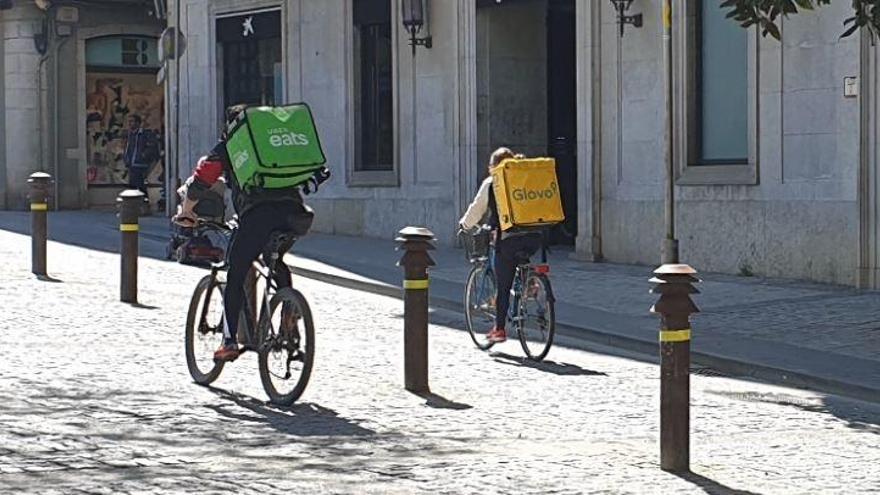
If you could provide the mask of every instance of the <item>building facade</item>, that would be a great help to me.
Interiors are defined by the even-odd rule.
[[[3,49],[0,54],[3,78],[0,84],[6,110],[0,113],[0,157],[0,207],[19,210],[27,205],[27,178],[33,171],[46,171],[55,177],[55,194],[51,201],[54,208],[75,209],[113,205],[116,196],[129,180],[121,158],[128,118],[135,114],[161,139],[165,117],[164,86],[157,81],[158,61],[157,39],[165,23],[158,18],[154,1],[122,0],[83,2],[14,0],[8,9],[0,11],[0,27],[3,33]],[[151,171],[152,195],[157,196],[162,164],[157,162]]]
[[[629,13],[643,13],[644,26],[620,28],[612,2],[593,0],[429,0],[426,22],[418,37],[431,37],[431,47],[412,47],[401,14],[402,0],[180,0],[167,3],[168,21],[186,35],[186,53],[165,65],[170,158],[183,178],[218,137],[223,106],[235,103],[268,104],[305,101],[313,108],[334,178],[310,202],[318,212],[316,231],[390,239],[403,225],[420,224],[434,229],[442,243],[453,244],[457,219],[486,173],[487,156],[502,144],[532,156],[556,157],[568,223],[553,232],[555,242],[574,244],[574,255],[586,260],[657,264],[664,235],[666,94],[664,86],[660,1],[635,0]],[[779,276],[870,287],[879,286],[880,245],[877,158],[877,48],[863,35],[840,39],[850,8],[846,1],[781,21],[782,43],[731,24],[712,0],[674,1],[674,155],[677,233],[682,259],[704,271]],[[43,57],[32,48],[42,12],[23,0],[1,13],[4,33],[4,90],[2,192],[7,209],[23,205],[23,181],[39,162],[58,170],[61,206],[89,207],[89,177],[101,175],[90,161],[86,138],[98,117],[91,106],[102,103],[100,77],[89,79],[87,40],[118,33],[155,38],[163,26],[145,9],[81,11],[73,42],[61,45],[60,64],[76,64],[59,86],[76,94],[74,99],[60,98],[59,144],[39,129],[37,102],[53,99],[31,83]]]

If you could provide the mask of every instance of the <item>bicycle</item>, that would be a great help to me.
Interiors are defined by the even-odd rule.
[[[302,395],[310,378],[314,359],[314,326],[309,305],[303,294],[292,288],[278,288],[274,278],[277,263],[283,262],[278,251],[286,251],[298,238],[291,232],[278,231],[273,233],[260,258],[254,262],[258,282],[263,284],[262,296],[258,313],[252,306],[252,294],[245,294],[244,306],[239,321],[238,339],[244,351],[257,352],[259,373],[263,387],[273,404],[290,405]],[[221,263],[212,264],[211,273],[200,280],[194,291],[188,311],[185,335],[185,352],[188,369],[194,381],[201,385],[208,385],[218,378],[226,363],[213,360],[213,352],[223,342],[224,322],[223,297],[227,282],[221,275],[228,267],[228,259]],[[229,234],[234,233],[236,227],[212,222],[200,221],[200,226]],[[197,339],[201,344],[197,353]],[[284,383],[279,385],[276,380]]]
[[[525,353],[531,360],[542,361],[550,351],[555,334],[555,301],[549,277],[550,268],[547,262],[547,247],[542,243],[541,253],[542,261],[538,264],[531,264],[529,253],[517,253],[518,260],[507,320],[511,323]],[[487,351],[495,344],[486,340],[485,335],[494,324],[496,311],[495,300],[497,291],[495,279],[495,253],[490,227],[482,226],[474,233],[459,232],[465,235],[466,258],[472,266],[466,282],[464,298],[467,328],[474,343],[479,349]],[[487,329],[481,332],[480,328]]]

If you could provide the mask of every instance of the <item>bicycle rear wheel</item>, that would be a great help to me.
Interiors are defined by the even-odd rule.
[[[551,285],[549,280],[545,275],[529,272],[523,288],[523,293],[520,303],[520,319],[518,323],[518,333],[520,342],[525,353],[528,357],[536,361],[541,361],[547,356],[552,345],[555,333],[555,311]]]
[[[481,265],[476,265],[470,272],[465,289],[465,311],[467,328],[473,341],[478,348],[485,351],[491,348],[495,344],[486,340],[486,335],[494,327],[495,317],[496,284],[493,271],[484,269]]]
[[[215,381],[219,376],[224,366],[223,362],[214,361],[213,354],[223,341],[224,316],[223,298],[225,286],[212,275],[208,275],[201,279],[193,293],[187,317],[185,333],[185,353],[188,369],[194,381],[202,385],[207,385]]]
[[[258,351],[259,374],[264,388],[272,403],[283,405],[290,405],[302,395],[308,383],[313,365],[315,348],[314,335],[314,327],[310,308],[304,296],[299,292],[290,288],[285,288],[278,291],[269,302],[269,314],[260,314],[260,345]]]

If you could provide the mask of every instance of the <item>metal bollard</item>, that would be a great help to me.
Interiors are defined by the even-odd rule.
[[[120,286],[121,292],[120,301],[137,305],[138,281],[139,233],[139,218],[144,196],[143,192],[132,189],[121,192],[116,200],[120,206],[119,216],[120,220],[121,242],[121,275]]]
[[[655,286],[651,292],[660,295],[658,302],[651,308],[651,312],[661,315],[661,329],[659,335],[661,359],[661,416],[660,420],[661,440],[661,469],[673,472],[689,472],[690,383],[689,378],[691,329],[689,316],[700,311],[689,296],[700,292],[691,284],[700,282],[696,277],[697,272],[691,266],[680,264],[667,264],[654,271],[655,277],[650,280]]]
[[[428,267],[436,265],[427,251],[435,249],[434,243],[435,239],[434,234],[426,228],[407,227],[399,232],[399,236],[396,240],[399,244],[397,249],[406,251],[397,266],[403,266],[405,277],[403,286],[405,291],[404,304],[404,358],[405,388],[410,392],[424,393],[429,391],[428,376],[428,290],[429,284]]]
[[[28,182],[30,186],[29,198],[30,202],[31,218],[32,258],[32,273],[39,276],[47,276],[47,221],[49,190],[52,179],[51,175],[41,172],[37,172],[30,175]]]

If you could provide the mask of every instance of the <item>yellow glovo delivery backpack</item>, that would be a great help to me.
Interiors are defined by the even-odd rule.
[[[535,158],[533,159],[507,159],[503,161],[491,171],[501,230],[505,232],[513,230],[524,230],[557,224],[565,220],[557,177],[555,160],[551,158]]]

